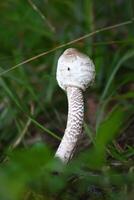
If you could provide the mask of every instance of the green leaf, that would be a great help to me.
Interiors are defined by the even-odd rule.
[[[127,115],[127,110],[120,106],[116,106],[108,115],[105,121],[102,122],[99,127],[97,131],[95,141],[95,145],[89,154],[89,156],[88,161],[90,166],[95,167],[100,167],[105,164],[106,160],[106,153],[107,145],[118,135],[119,135],[121,127],[123,126],[126,119],[129,115]]]
[[[123,56],[122,57],[118,62],[113,69],[113,70],[110,77],[109,78],[104,89],[103,93],[102,93],[100,101],[103,101],[107,95],[108,93],[108,91],[113,80],[117,72],[124,62],[125,62],[129,59],[133,57],[134,57],[134,50],[128,52]]]
[[[119,132],[121,126],[126,118],[125,119],[126,113],[126,112],[124,108],[120,106],[116,106],[111,113],[110,113],[105,121],[101,123],[98,129],[96,136],[96,148],[99,149],[106,146]]]

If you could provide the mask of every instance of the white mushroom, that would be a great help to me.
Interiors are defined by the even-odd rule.
[[[85,91],[87,87],[93,83],[95,76],[95,68],[93,63],[90,58],[86,55],[81,53],[77,50],[73,48],[68,48],[70,49],[65,50],[63,54],[60,57],[58,61],[57,72],[57,80],[60,87],[67,92],[68,104],[68,115],[67,124],[66,128],[65,133],[56,153],[55,156],[59,158],[65,163],[67,163],[72,157],[77,143],[82,133],[83,122],[84,116],[84,106],[83,95],[83,91]]]

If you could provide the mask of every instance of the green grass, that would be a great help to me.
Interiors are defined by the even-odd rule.
[[[56,0],[52,1],[24,0],[20,1],[16,0],[4,0],[0,4],[0,98],[0,200],[41,200],[62,199],[73,200],[77,199],[108,200],[132,200],[134,193],[134,145],[133,127],[134,119],[134,99],[133,85],[134,77],[133,73],[134,53],[134,41],[133,37],[134,29],[133,1],[118,0],[108,1],[104,0],[98,1],[89,0],[77,1],[66,0],[64,1]],[[87,54],[93,59],[96,69],[96,78],[94,86],[87,91],[85,100],[86,106],[86,111],[84,129],[85,134],[87,134],[91,144],[89,148],[82,152],[66,166],[53,157],[65,129],[67,113],[67,101],[65,93],[58,87],[55,76],[57,61],[60,54],[68,47],[74,47]],[[90,108],[94,108],[95,112],[91,113]],[[95,102],[93,105],[89,102]],[[58,176],[55,172],[59,172]]]

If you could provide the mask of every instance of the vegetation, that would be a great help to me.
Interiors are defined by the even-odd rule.
[[[132,200],[134,195],[134,137],[133,133],[134,111],[134,83],[133,69],[134,57],[134,26],[133,1],[117,0],[102,1],[92,0],[52,0],[5,0],[0,2],[0,104],[0,200],[54,200],[58,199],[71,200],[79,199],[106,200]],[[59,160],[54,158],[54,154],[64,132],[66,122],[67,110],[67,102],[65,93],[57,86],[55,75],[57,60],[60,54],[68,47],[74,47],[87,54],[93,59],[96,67],[96,80],[94,86],[86,92],[86,107],[84,131],[88,138],[91,142],[89,147],[82,151],[65,167]]]

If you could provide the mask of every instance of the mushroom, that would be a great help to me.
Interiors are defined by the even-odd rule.
[[[73,48],[68,48],[70,49],[65,50],[63,54],[60,57],[58,61],[57,71],[56,75],[58,83],[61,88],[67,92],[68,104],[68,115],[67,124],[64,135],[55,155],[57,157],[64,163],[68,163],[68,162],[72,157],[74,153],[77,143],[79,140],[82,134],[83,123],[84,117],[84,108],[83,91],[85,91],[87,87],[93,83],[95,76],[95,68],[93,63],[90,58],[86,55]]]

